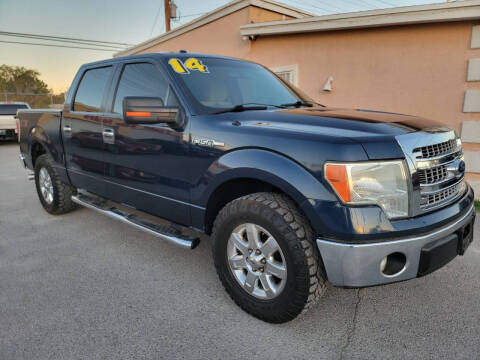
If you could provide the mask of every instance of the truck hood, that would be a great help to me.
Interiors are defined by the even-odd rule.
[[[318,135],[347,138],[362,145],[370,159],[382,159],[403,157],[403,153],[395,138],[396,136],[417,131],[449,131],[446,126],[436,121],[414,116],[370,110],[321,107],[314,107],[310,108],[286,109],[268,111],[247,111],[234,114],[234,118],[239,121],[245,126],[261,127],[288,133],[307,133],[311,135]]]

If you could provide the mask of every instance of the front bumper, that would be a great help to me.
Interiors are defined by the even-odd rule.
[[[389,241],[357,244],[351,244],[322,239],[317,239],[317,245],[327,273],[328,280],[335,286],[356,287],[372,286],[411,279],[427,273],[420,268],[420,262],[424,267],[425,259],[421,257],[439,242],[439,249],[445,241],[455,241],[459,243],[464,239],[460,232],[467,228],[473,232],[473,224],[475,217],[474,205],[472,203],[468,210],[459,218],[430,233],[418,236],[403,238]],[[382,260],[387,256],[394,253],[404,254],[402,258],[406,260],[404,265],[391,275],[386,275],[382,270]],[[444,256],[437,260],[444,263],[433,264],[434,269],[440,267],[457,255],[457,251],[453,254],[447,254],[446,262]],[[427,262],[432,260],[427,258]]]

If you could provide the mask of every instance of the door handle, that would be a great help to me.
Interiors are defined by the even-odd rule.
[[[71,138],[72,134],[72,129],[70,125],[64,125],[63,127],[63,131],[65,138]]]
[[[104,143],[110,144],[114,144],[115,140],[115,133],[113,129],[111,128],[104,128],[102,132],[103,138]]]
[[[114,137],[114,130],[110,128],[105,128],[103,131],[103,136],[108,137]]]

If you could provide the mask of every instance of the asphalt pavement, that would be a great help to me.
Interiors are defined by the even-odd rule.
[[[221,286],[214,269],[208,238],[204,238],[198,248],[192,251],[177,247],[84,208],[66,215],[54,216],[45,212],[37,198],[34,182],[27,180],[27,171],[21,167],[18,157],[18,144],[0,142],[0,359],[250,359],[480,359],[480,221],[475,225],[476,238],[465,256],[457,258],[439,271],[422,278],[400,283],[363,289],[344,289],[330,287],[326,296],[313,310],[289,323],[278,325],[265,323],[245,313],[233,303]]]

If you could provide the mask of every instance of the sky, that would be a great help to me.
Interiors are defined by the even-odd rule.
[[[69,37],[136,44],[157,36],[166,31],[163,16],[163,0],[0,0],[0,31]],[[99,51],[0,43],[0,64],[16,65],[36,69],[41,73],[41,77],[55,93],[66,91],[80,65],[93,61],[109,58],[117,51]],[[289,5],[319,15],[366,10],[431,3],[445,2],[445,0],[291,0],[280,0]],[[190,21],[201,14],[215,9],[229,2],[228,0],[174,0],[181,16],[180,20],[172,23],[173,28]],[[36,40],[0,35],[0,41],[40,42]]]

